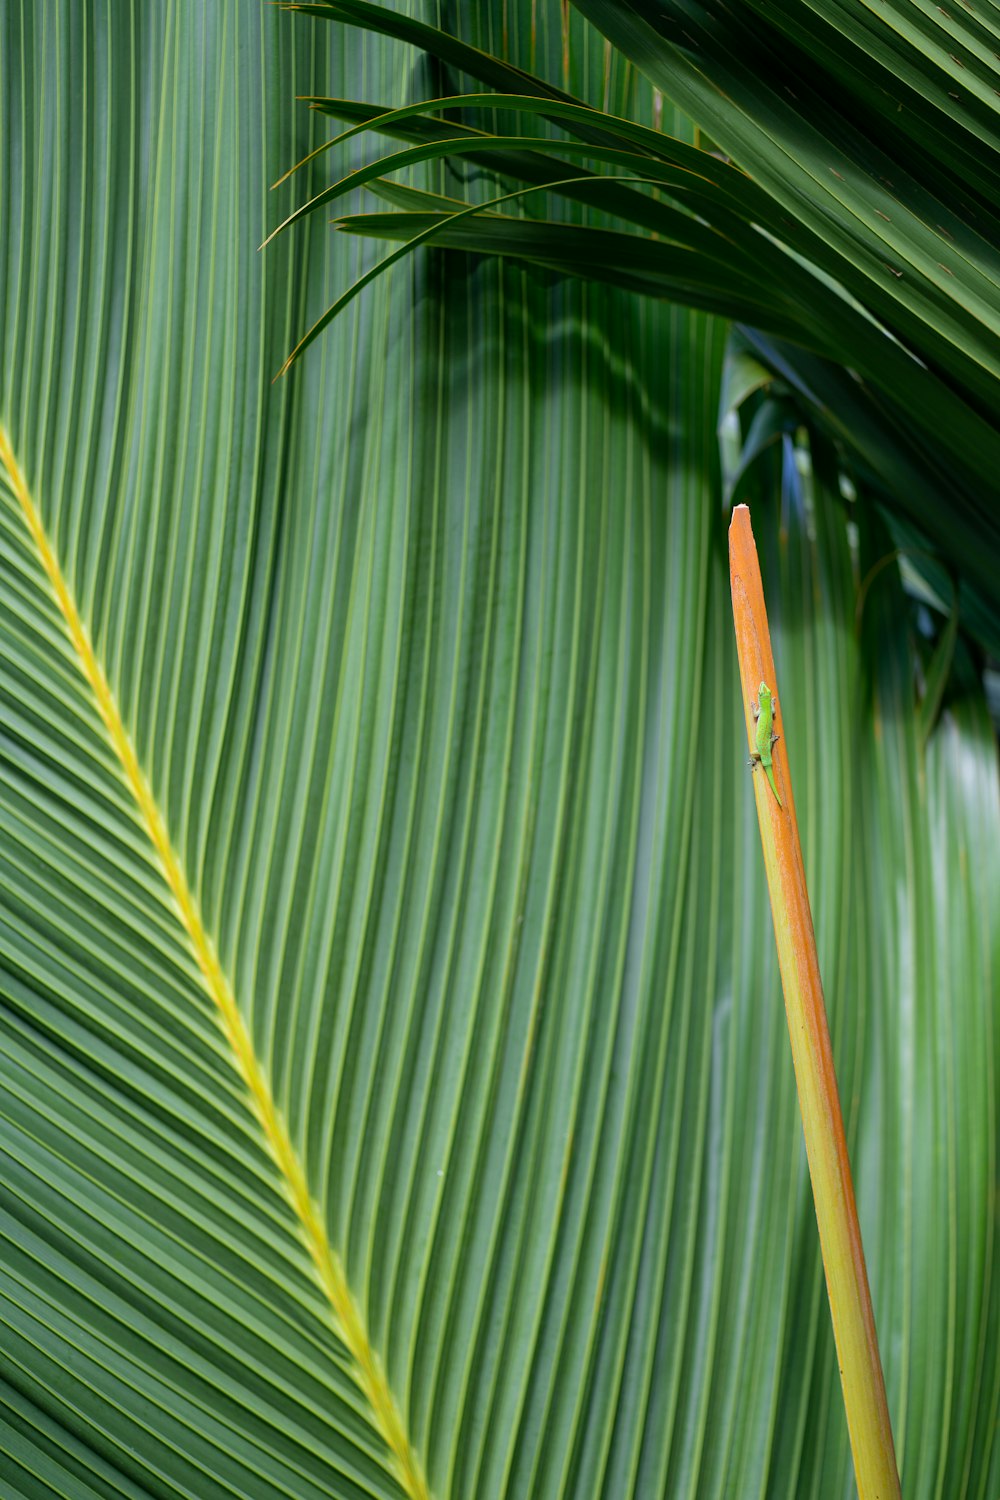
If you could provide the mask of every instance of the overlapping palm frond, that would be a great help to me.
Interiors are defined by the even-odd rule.
[[[608,281],[737,319],[762,335],[758,353],[794,379],[828,429],[881,484],[884,512],[922,540],[929,581],[956,572],[963,624],[998,653],[1000,629],[995,583],[1000,561],[999,423],[1000,395],[1000,161],[996,130],[1000,74],[987,20],[892,4],[859,18],[853,6],[657,5],[598,0],[579,6],[673,103],[684,109],[721,149],[694,151],[668,134],[573,99],[563,90],[441,30],[361,0],[293,7],[385,31],[424,48],[454,70],[493,86],[495,95],[454,94],[390,114],[373,101],[315,99],[314,108],[412,140],[415,144],[356,170],[300,206],[289,222],[336,201],[352,188],[428,158],[468,159],[536,187],[548,177],[554,195],[597,206],[619,224],[548,222],[537,206],[468,216],[465,204],[378,182],[397,212],[344,215],[340,227],[384,239],[433,241],[472,252],[504,254],[560,272]],[[542,138],[482,128],[484,109],[538,130]],[[653,192],[616,181],[625,173],[645,178]],[[441,119],[449,105],[462,113],[461,124]]]
[[[995,742],[962,634],[944,688],[916,699],[909,605],[870,491],[880,452],[874,427],[845,505],[840,448],[800,391],[843,378],[871,419],[883,398],[817,353],[776,377],[817,283],[815,320],[886,342],[886,320],[775,234],[739,229],[786,277],[783,323],[742,343],[695,304],[737,268],[713,214],[771,201],[738,167],[696,152],[694,132],[577,14],[505,0],[451,10],[470,45],[514,59],[484,81],[524,100],[537,76],[590,157],[555,151],[525,105],[501,118],[419,112],[395,123],[420,150],[485,129],[523,142],[429,165],[385,191],[424,214],[561,176],[551,226],[671,251],[669,299],[617,286],[609,249],[604,285],[560,274],[567,261],[412,257],[365,287],[282,382],[270,381],[297,337],[383,253],[311,215],[257,254],[268,231],[331,185],[329,152],[270,194],[279,173],[324,145],[330,120],[292,98],[355,95],[381,108],[438,96],[422,4],[336,9],[397,31],[388,38],[232,0],[150,6],[27,0],[0,11],[0,1467],[11,1500],[498,1500],[504,1496],[848,1496],[851,1481],[748,781],[722,542],[727,480],[752,502],[771,599],[779,685],[906,1496],[992,1500],[1000,1466],[996,1198],[1000,831]],[[539,196],[477,228],[544,229]],[[600,104],[625,127],[570,114],[567,95]],[[472,73],[466,42],[437,41],[448,66]],[[734,456],[721,470],[716,425],[722,394]],[[744,265],[745,295],[778,307]],[[638,127],[674,138],[659,156]]]

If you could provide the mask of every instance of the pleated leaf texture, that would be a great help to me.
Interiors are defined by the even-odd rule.
[[[340,92],[399,104],[431,94],[429,65],[404,45],[252,5],[13,0],[0,15],[0,1485],[4,1497],[302,1500],[408,1497],[850,1496],[853,1485],[762,872],[731,630],[717,433],[726,323],[621,291],[440,252],[413,257],[365,291],[283,382],[270,382],[295,339],[374,254],[315,220],[256,252],[302,189],[267,187],[327,132],[294,95]],[[787,735],[905,1495],[993,1497],[1000,1486],[996,1187],[1000,825],[996,747],[978,687],[951,693],[925,753],[919,740],[907,611],[896,570],[881,568],[858,617],[858,584],[889,546],[869,511],[852,518],[822,463],[803,475],[787,443],[751,480]],[[468,36],[648,124],[658,107],[649,88],[563,7],[494,3],[465,18]]]

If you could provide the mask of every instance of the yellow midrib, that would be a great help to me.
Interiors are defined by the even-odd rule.
[[[348,1285],[342,1262],[331,1246],[321,1214],[309,1190],[303,1167],[275,1102],[232,989],[204,927],[197,904],[170,839],[166,823],[142,769],[112,693],[48,538],[5,429],[0,425],[0,457],[55,596],[82,673],[91,688],[102,719],[161,864],[208,993],[212,1001],[295,1212],[318,1277],[336,1318],[336,1330],[356,1362],[359,1384],[372,1408],[378,1428],[393,1457],[396,1476],[412,1500],[431,1500],[419,1460],[409,1442],[393,1396]]]

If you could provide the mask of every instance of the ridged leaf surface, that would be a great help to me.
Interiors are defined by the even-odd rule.
[[[469,258],[417,257],[366,291],[282,383],[270,382],[296,336],[368,262],[369,250],[314,221],[256,253],[299,190],[267,185],[322,137],[295,94],[341,93],[402,103],[431,92],[426,63],[402,45],[240,4],[24,3],[7,7],[0,33],[0,862],[0,1440],[4,1493],[16,1497],[308,1497],[849,1494],[851,1480],[752,806],[729,616],[717,431],[726,326],[697,313]],[[953,699],[922,758],[903,609],[884,569],[856,630],[857,581],[886,545],[863,529],[854,559],[843,504],[818,457],[812,479],[776,459],[753,498],[776,634],[780,712],[792,764],[906,1494],[990,1496],[997,1476],[996,1130],[998,807],[995,746],[976,691]],[[471,38],[650,122],[660,105],[580,21],[563,34],[560,7],[482,6]]]

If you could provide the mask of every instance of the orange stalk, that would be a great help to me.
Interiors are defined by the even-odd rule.
[[[750,705],[764,681],[778,698],[778,740],[773,749],[773,770],[783,806],[779,806],[760,767],[754,770],[753,780],[800,1108],[851,1445],[860,1500],[899,1500],[900,1486],[827,1021],[785,743],[780,688],[776,678],[758,559],[747,506],[739,505],[733,511],[729,534],[731,588],[748,743],[753,751],[755,723]]]

